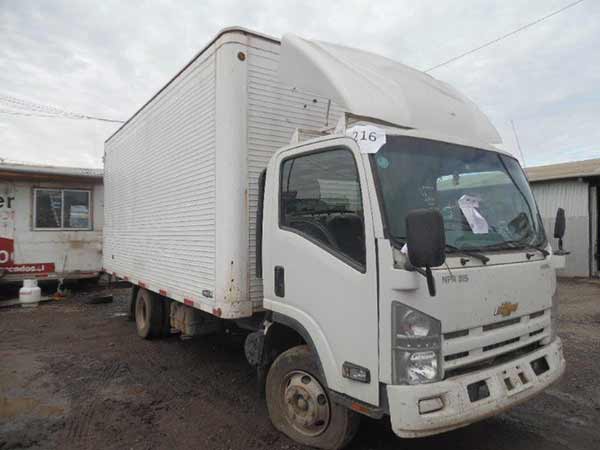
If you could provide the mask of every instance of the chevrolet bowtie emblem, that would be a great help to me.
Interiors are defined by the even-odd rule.
[[[515,303],[505,302],[498,306],[493,316],[497,316],[501,315],[502,317],[506,317],[517,311],[519,303]]]

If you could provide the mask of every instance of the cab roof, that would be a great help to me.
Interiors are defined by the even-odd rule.
[[[498,144],[502,142],[498,133],[487,117],[480,111],[474,103],[447,84],[425,73],[379,55],[339,45],[304,39],[292,34],[285,34],[281,41],[280,79],[285,84],[308,90],[332,99],[346,111],[356,115],[374,118],[406,128],[417,129],[489,144]]]

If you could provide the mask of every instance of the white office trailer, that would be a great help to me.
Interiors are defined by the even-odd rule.
[[[598,226],[600,214],[600,198],[597,193],[600,185],[600,158],[580,161],[527,168],[526,171],[539,207],[548,235],[555,248],[558,240],[552,238],[554,219],[557,207],[564,207],[568,231],[564,241],[565,247],[570,253],[566,259],[566,267],[558,272],[559,276],[572,277],[598,277],[600,273],[600,231]]]
[[[474,104],[445,83],[389,59],[358,50],[287,35],[281,40],[235,27],[223,31],[105,142],[105,179],[104,268],[110,273],[134,284],[130,311],[140,336],[155,339],[175,331],[187,336],[207,334],[234,324],[249,331],[244,350],[265,388],[270,417],[275,427],[302,444],[331,449],[343,447],[356,432],[359,415],[390,418],[394,432],[403,437],[426,436],[463,426],[505,409],[536,394],[558,379],[565,369],[560,340],[556,335],[555,267],[563,260],[551,253],[527,179],[515,158],[494,145],[502,141],[493,126]]]
[[[92,278],[98,277],[102,267],[102,244],[103,198],[102,170],[73,168],[2,162],[0,166],[0,283],[18,282],[27,279],[45,280],[50,279],[62,280]]]

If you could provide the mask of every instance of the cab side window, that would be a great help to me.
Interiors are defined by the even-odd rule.
[[[280,227],[297,233],[354,265],[364,268],[365,262],[365,240],[363,207],[357,167],[352,153],[346,149],[335,149],[286,159],[282,164],[280,191]]]

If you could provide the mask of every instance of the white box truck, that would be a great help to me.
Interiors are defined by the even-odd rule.
[[[562,257],[552,253],[525,175],[516,159],[498,146],[501,141],[492,124],[470,101],[444,83],[394,61],[362,51],[287,35],[282,40],[235,27],[223,31],[105,142],[105,178],[104,268],[134,286],[130,310],[141,337],[159,337],[178,330],[183,336],[205,335],[231,324],[248,330],[244,351],[264,385],[270,417],[275,427],[300,443],[326,449],[342,447],[354,436],[360,415],[390,419],[394,432],[401,437],[420,437],[454,429],[496,414],[537,394],[559,378],[566,367],[557,330],[556,266]],[[559,216],[555,233],[565,233]]]

